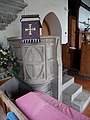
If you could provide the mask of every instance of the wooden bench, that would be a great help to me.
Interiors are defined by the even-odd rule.
[[[15,113],[15,114],[19,119],[20,120],[28,120],[28,119],[17,107],[4,93],[5,92],[0,91],[0,104],[2,107],[6,115],[7,113],[7,112],[11,111]]]

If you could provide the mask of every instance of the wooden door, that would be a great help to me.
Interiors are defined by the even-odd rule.
[[[69,16],[69,44],[71,47],[75,47],[75,43],[76,35],[76,18],[72,16]]]
[[[46,20],[44,20],[42,26],[42,34],[43,36],[47,36],[50,35],[50,29],[48,23],[47,24]]]

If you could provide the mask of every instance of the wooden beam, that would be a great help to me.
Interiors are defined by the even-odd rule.
[[[90,11],[90,7],[83,2],[81,2],[81,6],[85,8],[86,10]]]

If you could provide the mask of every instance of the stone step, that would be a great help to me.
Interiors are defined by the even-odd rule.
[[[63,91],[67,88],[72,84],[74,83],[74,77],[68,75],[64,75],[63,77],[62,86],[62,91]]]
[[[88,91],[84,89],[83,89],[81,93],[72,101],[72,106],[71,104],[72,108],[73,108],[82,113],[85,109],[89,103],[90,101],[90,91]]]
[[[68,69],[64,68],[63,67],[63,71],[61,72],[63,72],[63,76],[67,74]]]
[[[76,83],[74,83],[71,85],[62,92],[62,100],[68,102],[66,103],[70,102],[69,103],[73,101],[82,91],[82,86]]]

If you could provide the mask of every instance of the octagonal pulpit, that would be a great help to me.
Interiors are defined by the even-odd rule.
[[[60,99],[62,91],[62,64],[61,53],[61,49],[60,38],[56,36],[41,36],[40,39],[41,42],[37,43],[27,43],[23,44],[19,42],[21,40],[19,39],[16,40],[14,37],[14,40],[9,39],[9,41],[13,46],[16,51],[16,55],[18,58],[22,67],[21,66],[21,71],[24,71],[19,73],[18,72],[18,76],[21,76],[21,81],[27,85],[31,87],[32,89],[33,87],[33,91],[45,91],[43,92],[47,93],[57,99]],[[20,86],[22,86],[21,84]]]

